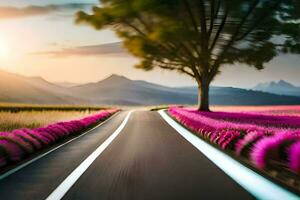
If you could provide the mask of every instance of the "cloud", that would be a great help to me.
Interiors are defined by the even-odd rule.
[[[101,56],[106,55],[125,56],[129,56],[129,53],[122,47],[122,43],[120,42],[113,42],[115,43],[110,43],[97,45],[81,46],[78,47],[64,48],[60,50],[56,51],[38,52],[34,53],[34,55],[45,55],[53,57],[60,57],[81,56]]]
[[[0,7],[0,20],[3,19],[7,19],[22,18],[27,17],[38,16],[47,15],[54,12],[69,10],[78,10],[93,6],[95,4],[79,3],[70,3],[68,4],[60,4],[41,6],[33,6],[35,5],[20,8],[18,7],[3,7],[5,6]]]

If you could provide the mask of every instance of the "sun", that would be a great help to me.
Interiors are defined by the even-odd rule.
[[[0,37],[0,60],[5,60],[9,58],[11,52],[10,51],[10,46],[8,41],[6,37],[1,37],[1,34]]]
[[[7,59],[9,56],[10,50],[9,52],[9,47],[4,43],[0,43],[0,59]]]

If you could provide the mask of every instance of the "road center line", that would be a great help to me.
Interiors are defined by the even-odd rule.
[[[188,141],[201,152],[210,160],[223,171],[235,181],[258,199],[267,200],[281,200],[285,199],[292,200],[299,200],[298,196],[283,188],[267,179],[250,169],[243,165],[226,154],[210,145],[195,135],[179,124],[173,119],[164,111],[160,109],[159,113],[164,120],[172,127],[183,137]]]
[[[97,158],[111,143],[120,133],[123,129],[127,123],[130,117],[130,115],[135,111],[130,111],[127,115],[124,120],[121,124],[110,137],[106,140],[91,154],[67,177],[46,199],[47,200],[59,200],[63,198],[63,197],[68,191],[88,168]]]

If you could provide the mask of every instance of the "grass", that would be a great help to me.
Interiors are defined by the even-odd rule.
[[[0,103],[0,111],[14,112],[31,111],[98,111],[104,109],[108,109],[111,107],[101,106],[79,105],[61,105],[41,104],[24,104],[4,103]]]
[[[22,111],[16,112],[4,111],[0,111],[0,132],[9,132],[15,129],[25,128],[29,128],[30,129],[40,127],[57,122],[62,121],[68,121],[70,120],[82,118],[86,116],[94,113],[98,111],[88,111],[90,110],[82,111],[51,111],[45,110],[47,111]]]
[[[93,106],[79,105],[54,105],[24,104],[4,103],[0,103],[0,132],[9,132],[15,129],[27,128],[31,129],[41,127],[50,124],[62,121],[67,121],[82,118],[95,113],[99,111],[104,109],[108,109],[108,107]]]
[[[27,129],[23,127],[19,129],[16,129],[11,132],[0,132],[0,168],[5,167],[9,165],[20,161],[27,157],[33,153],[38,151],[41,149],[46,148],[50,145],[54,144],[73,135],[80,134],[99,123],[105,120],[113,114],[119,111],[116,109],[112,109],[108,110],[102,110],[98,112],[87,116],[81,117],[71,120],[63,120],[64,122],[60,121],[56,123],[52,123],[39,128]],[[47,124],[50,121],[45,120]],[[46,112],[54,112],[52,111],[43,111]],[[72,114],[72,119],[74,116]]]

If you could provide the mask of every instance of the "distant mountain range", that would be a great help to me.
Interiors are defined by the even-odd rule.
[[[51,83],[39,77],[27,77],[3,71],[0,70],[0,102],[28,103],[58,104],[71,103],[76,103],[78,100],[72,94],[68,92],[68,90],[64,88]]]
[[[82,104],[105,105],[145,105],[168,104],[195,104],[197,101],[197,87],[168,87],[143,81],[135,80],[131,80],[123,76],[113,75],[105,79],[98,82],[79,85],[75,85],[67,83],[53,84],[39,77],[27,77],[3,71],[0,71],[0,102],[46,104]],[[300,104],[300,97],[273,94],[266,92],[227,87],[211,87],[210,98],[211,103],[217,105],[277,105]]]
[[[263,83],[258,84],[257,86],[252,89],[258,91],[273,93],[274,94],[285,95],[296,96],[300,96],[300,87],[295,86],[283,80],[282,80],[275,82],[275,81]]]
[[[55,82],[53,83],[59,86],[66,87],[73,87],[81,84],[77,83],[67,82]]]

